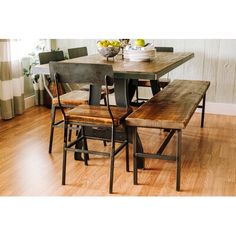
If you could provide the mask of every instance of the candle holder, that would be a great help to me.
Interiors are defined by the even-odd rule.
[[[124,49],[128,44],[129,46],[129,43],[130,39],[119,39],[121,46],[120,45],[121,49],[122,61],[124,58]]]

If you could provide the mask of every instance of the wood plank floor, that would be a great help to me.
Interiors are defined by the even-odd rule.
[[[42,107],[33,107],[20,116],[8,121],[0,121],[0,196],[101,196],[108,195],[109,159],[98,156],[92,156],[87,167],[81,162],[74,160],[71,152],[68,157],[67,186],[61,186],[62,144],[62,129],[56,129],[52,155],[48,154],[48,148],[50,113],[49,109]],[[181,192],[175,192],[175,161],[146,160],[146,169],[139,172],[139,186],[132,185],[132,172],[126,173],[124,151],[117,156],[115,163],[114,196],[236,196],[236,117],[206,114],[205,128],[200,129],[200,113],[195,113],[187,128],[183,132],[183,146],[182,167]],[[154,152],[165,135],[163,131],[139,129],[139,131],[145,150]],[[109,149],[109,147],[104,147],[101,141],[89,141],[89,148]],[[169,145],[166,153],[174,152],[175,143],[173,139]],[[130,156],[130,164],[132,169],[132,157]],[[132,145],[130,145],[130,155],[132,154]]]

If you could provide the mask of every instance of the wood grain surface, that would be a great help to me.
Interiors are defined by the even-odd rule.
[[[168,85],[168,86],[153,97],[133,113],[126,118],[126,123],[130,126],[144,127],[161,128],[166,128],[181,129],[185,128],[193,114],[207,90],[210,84],[208,81],[202,81],[180,80],[175,80]]]
[[[0,121],[0,196],[109,196],[107,189],[108,185],[110,159],[94,155],[90,156],[89,166],[85,166],[83,162],[73,160],[73,153],[68,153],[68,171],[67,176],[68,184],[64,186],[61,185],[62,150],[63,144],[63,129],[56,129],[54,142],[53,153],[48,155],[48,143],[50,123],[50,109],[38,106],[29,109],[22,115],[8,121]],[[183,131],[183,146],[181,176],[182,174],[181,189],[180,193],[175,191],[175,162],[169,161],[147,159],[145,163],[145,169],[139,173],[139,185],[133,186],[133,172],[127,173],[125,169],[125,151],[121,152],[116,156],[114,182],[115,195],[122,196],[236,196],[236,117],[220,115],[206,114],[204,130],[200,128],[200,113],[195,113],[188,125]],[[138,131],[146,152],[155,152],[159,144],[165,136],[165,132],[159,132],[155,129],[148,129],[140,128]],[[104,147],[103,142],[88,140],[89,149],[99,149],[107,152],[111,146]],[[164,153],[169,154],[174,153],[176,140],[172,139]],[[132,145],[130,145],[130,170],[132,167]]]
[[[128,59],[122,60],[121,58],[117,57],[114,58],[114,61],[112,60],[107,61],[105,58],[98,54],[95,54],[83,57],[66,60],[62,62],[71,63],[78,63],[101,64],[107,64],[112,65],[114,73],[140,74],[144,74],[155,75],[159,77],[163,75],[176,68],[187,61],[194,57],[194,53],[172,53],[156,52],[155,60],[148,62],[135,62],[127,60]],[[47,64],[43,65],[38,65],[32,68],[33,73],[38,74],[42,73],[49,74],[49,68]]]
[[[85,105],[82,105],[70,110],[66,113],[66,117],[68,121],[77,122],[87,123],[92,124],[105,124],[110,125],[112,124],[112,120],[110,115],[106,106],[101,106]],[[120,125],[121,121],[124,121],[124,118],[128,116],[132,111],[132,108],[128,109],[119,107],[114,107],[110,106],[113,117],[115,125]]]
[[[149,62],[138,62],[130,61],[126,59],[122,60],[121,58],[117,57],[114,58],[114,62],[113,60],[107,61],[106,58],[105,58],[98,54],[95,54],[80,58],[76,58],[64,61],[64,62],[71,63],[80,63],[103,64],[111,64],[113,68],[113,71],[117,73],[129,73],[152,74],[156,74],[163,73],[163,72],[167,73],[182,64],[194,57],[194,53],[174,53],[156,52],[156,56],[155,56],[154,60],[153,60]]]

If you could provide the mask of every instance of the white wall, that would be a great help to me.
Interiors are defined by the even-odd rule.
[[[202,39],[192,40],[189,39],[185,40],[154,40],[155,45],[166,46],[173,46],[176,51],[190,51],[195,53],[195,57],[191,60],[175,70],[170,73],[170,77],[174,79],[180,78],[194,80],[207,80],[211,81],[211,85],[207,94],[207,100],[212,102],[223,103],[231,103],[236,104],[236,39],[232,40],[224,39],[221,40],[217,39],[210,39],[200,40]]]
[[[68,48],[80,47],[84,47],[86,46],[88,50],[88,54],[93,54],[97,52],[96,44],[97,40],[95,39],[79,39],[81,40],[75,39],[57,39],[56,42],[56,47],[62,49],[66,54]]]
[[[155,46],[172,46],[176,52],[194,52],[195,56],[194,58],[178,68],[169,73],[169,77],[172,79],[207,80],[211,81],[211,84],[207,94],[207,101],[212,107],[212,103],[223,104],[227,103],[227,107],[232,110],[234,110],[236,106],[236,39],[163,39],[147,39],[148,42],[153,42]],[[96,53],[96,43],[97,39],[82,40],[74,39],[60,39],[56,41],[58,47],[66,51],[69,47],[87,46],[89,55],[90,54]],[[140,94],[142,96],[150,96],[150,90],[141,89]],[[214,107],[217,107],[216,104],[213,104]]]

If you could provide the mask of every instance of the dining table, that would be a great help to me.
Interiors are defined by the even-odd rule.
[[[133,61],[126,59],[119,55],[113,58],[106,58],[99,54],[93,54],[86,56],[60,61],[57,63],[77,63],[100,64],[107,64],[112,65],[113,70],[114,74],[114,87],[116,102],[117,106],[126,106],[130,104],[134,94],[136,83],[135,83],[138,79],[154,81],[157,83],[151,83],[153,96],[154,95],[161,90],[158,84],[159,78],[185,63],[194,57],[194,52],[155,52],[155,56],[152,60],[148,61]],[[32,74],[39,74],[43,75],[50,74],[49,68],[49,64],[45,64],[32,67]],[[144,160],[140,159],[138,163],[138,168],[144,168]],[[139,138],[139,148],[142,149],[142,144]],[[75,159],[80,159],[79,154],[76,154]]]
[[[112,58],[106,58],[99,54],[94,54],[77,58],[65,60],[58,62],[75,63],[103,64],[111,64],[113,68],[115,81],[114,82],[115,91],[118,95],[116,101],[118,106],[122,106],[127,105],[126,103],[131,101],[133,94],[135,90],[134,87],[137,84],[133,83],[139,79],[146,79],[152,81],[157,81],[162,76],[166,74],[188,61],[194,57],[194,53],[190,52],[177,52],[173,53],[167,52],[156,52],[155,56],[152,60],[148,61],[131,61],[127,59],[122,58],[120,54]],[[42,65],[37,65],[32,67],[32,74],[49,74],[49,64],[44,64]],[[158,83],[151,83],[153,95],[159,92],[160,88],[154,86],[158,86]],[[123,92],[128,91],[127,96],[122,96]],[[126,90],[125,87],[128,83],[130,87]],[[123,80],[127,80],[130,82],[125,81]],[[134,86],[131,85],[134,84]]]

